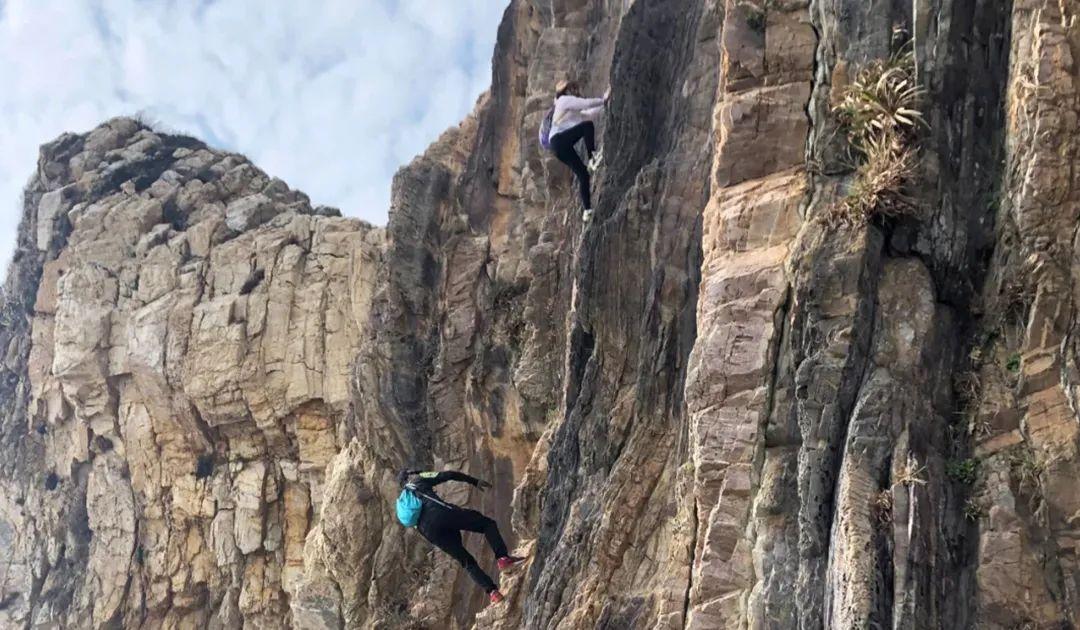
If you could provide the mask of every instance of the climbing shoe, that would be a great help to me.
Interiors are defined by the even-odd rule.
[[[491,605],[498,604],[504,600],[504,596],[497,590],[495,590],[490,592],[489,596]]]
[[[601,164],[602,160],[602,153],[598,151],[591,157],[587,165],[590,172],[594,172],[598,169]]]
[[[505,556],[497,559],[497,565],[500,570],[505,570],[512,567],[517,564],[522,562],[526,559],[523,557]]]

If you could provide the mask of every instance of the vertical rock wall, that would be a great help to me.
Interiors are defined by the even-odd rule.
[[[1078,217],[1073,193],[1077,12],[1073,0],[523,0],[510,2],[498,35],[491,88],[468,118],[397,174],[386,230],[334,216],[237,157],[121,119],[47,145],[27,192],[19,250],[0,301],[0,444],[0,621],[4,626],[392,628],[1069,628],[1079,622],[1076,541],[1078,387],[1075,306]],[[918,131],[918,165],[906,191],[920,212],[843,228],[822,220],[852,185],[852,156],[832,105],[861,68],[907,49],[914,52],[926,126]],[[492,609],[456,564],[392,519],[396,471],[405,466],[461,469],[494,482],[487,495],[448,485],[445,497],[491,513],[530,562],[500,579],[508,602]],[[567,169],[536,146],[535,132],[558,78],[578,78],[590,94],[612,93],[600,130],[605,161],[594,177],[595,217],[583,225]],[[495,564],[481,540],[468,545],[488,570]]]

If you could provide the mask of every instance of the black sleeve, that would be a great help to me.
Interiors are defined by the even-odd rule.
[[[456,471],[444,471],[440,472],[423,472],[419,474],[421,482],[431,486],[435,486],[448,481],[456,481],[468,483],[475,486],[478,484],[479,480],[466,474]]]

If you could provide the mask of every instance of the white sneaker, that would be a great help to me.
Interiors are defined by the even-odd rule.
[[[582,217],[583,223],[589,223],[591,219],[593,213],[594,212],[590,209],[583,211]]]
[[[597,151],[590,160],[587,165],[587,167],[591,172],[595,172],[601,164],[602,160],[602,153],[599,151]]]

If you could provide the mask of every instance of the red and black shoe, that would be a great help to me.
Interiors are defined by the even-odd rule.
[[[498,558],[497,565],[500,571],[508,569],[526,560],[524,557],[506,556]]]
[[[489,593],[490,602],[492,605],[501,603],[504,599],[504,597],[499,590],[494,590]]]

